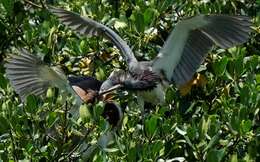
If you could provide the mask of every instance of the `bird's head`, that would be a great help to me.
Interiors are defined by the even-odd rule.
[[[160,82],[160,78],[159,75],[155,74],[155,73],[148,69],[143,69],[138,72],[140,73],[133,74],[126,72],[122,70],[117,70],[111,73],[111,74],[107,80],[102,83],[99,93],[99,95],[104,95],[102,94],[108,93],[117,89],[129,90],[136,91],[144,91],[151,90],[157,86],[158,82]]]
[[[122,70],[117,70],[113,71],[110,75],[107,80],[104,81],[100,88],[99,93],[101,95],[106,94],[104,93],[108,93],[117,89],[123,88],[124,87],[122,81],[126,79],[124,79],[125,75],[125,72]]]

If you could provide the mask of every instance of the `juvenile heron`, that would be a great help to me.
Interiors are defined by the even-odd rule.
[[[112,127],[109,129],[97,139],[97,143],[90,146],[89,144],[85,142],[81,144],[81,148],[88,148],[80,155],[86,158],[90,157],[96,150],[101,149],[105,149],[111,141],[113,141],[117,131],[121,128],[123,113],[120,106],[111,101],[107,101],[104,97],[98,95],[98,92],[102,83],[102,82],[92,77],[88,76],[78,76],[66,77],[62,71],[62,70],[55,66],[48,66],[36,56],[31,54],[25,49],[21,49],[18,55],[8,55],[10,56],[5,64],[6,74],[11,84],[15,90],[19,95],[24,102],[29,94],[33,94],[37,96],[41,96],[46,94],[47,89],[50,87],[55,87],[59,88],[62,92],[63,96],[70,94],[76,97],[76,103],[73,107],[74,110],[70,111],[74,117],[78,117],[79,107],[82,103],[94,103],[97,99],[105,101],[104,110],[102,115],[108,122]]]
[[[99,96],[98,93],[102,84],[102,82],[92,77],[88,76],[76,76],[66,77],[62,70],[56,66],[48,66],[36,56],[31,54],[25,49],[20,50],[20,55],[16,55],[12,54],[6,61],[5,66],[6,70],[6,74],[11,84],[15,90],[19,95],[24,102],[27,96],[31,94],[38,96],[44,96],[49,87],[55,87],[59,88],[64,96],[68,94],[73,95],[76,99],[76,103],[75,110],[71,110],[77,115],[79,110],[79,106],[83,103],[94,103],[97,99],[105,101],[105,107],[103,115],[108,121],[111,125],[115,126],[119,124],[122,118],[122,111],[120,107],[116,104],[111,101],[107,101],[103,96]]]
[[[50,11],[58,17],[60,21],[71,29],[87,36],[103,36],[111,41],[120,51],[128,66],[128,71],[118,70],[112,72],[108,79],[103,83],[100,89],[101,94],[105,92],[120,88],[131,90],[136,90],[141,97],[138,97],[140,103],[143,105],[144,101],[156,104],[160,103],[164,103],[164,99],[165,89],[169,84],[174,83],[178,86],[183,85],[190,80],[213,46],[217,45],[222,48],[226,49],[246,42],[249,37],[251,22],[249,17],[245,16],[213,15],[201,15],[188,18],[177,23],[156,57],[150,61],[137,61],[131,49],[127,44],[115,31],[104,25],[86,17],[82,17],[75,13],[58,8],[50,7]]]

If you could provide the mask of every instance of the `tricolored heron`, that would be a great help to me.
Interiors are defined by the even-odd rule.
[[[76,107],[78,107],[83,103],[93,103],[97,99],[106,101],[105,102],[104,116],[108,119],[109,123],[113,125],[117,125],[120,121],[122,117],[122,110],[118,105],[111,101],[107,101],[103,96],[99,96],[98,93],[102,84],[102,82],[92,77],[88,76],[74,76],[66,77],[62,70],[56,66],[49,66],[42,61],[36,56],[31,54],[25,49],[20,49],[20,55],[16,55],[12,54],[5,64],[6,74],[16,92],[17,92],[23,101],[25,101],[27,96],[31,94],[38,96],[41,96],[45,94],[49,87],[55,87],[59,88],[62,92],[62,94],[66,94],[70,93],[76,97]],[[78,109],[73,110],[77,115]]]
[[[82,103],[94,103],[97,99],[105,101],[104,107],[103,116],[108,122],[111,126],[111,129],[109,129],[97,140],[97,144],[90,146],[84,143],[81,145],[90,147],[85,151],[84,156],[90,156],[96,149],[101,148],[101,149],[106,148],[109,142],[114,139],[114,136],[116,132],[121,126],[123,115],[121,107],[112,101],[108,101],[104,98],[98,94],[102,82],[92,77],[88,76],[76,76],[66,77],[62,70],[56,66],[49,66],[42,61],[36,56],[31,54],[25,49],[22,49],[19,51],[19,55],[11,54],[7,59],[5,65],[6,70],[6,74],[11,84],[15,90],[19,95],[21,97],[22,101],[26,100],[28,95],[32,94],[37,96],[41,96],[45,95],[49,87],[55,87],[59,88],[62,92],[64,99],[66,94],[72,94],[76,99],[76,103],[73,107],[72,113],[73,117],[78,117],[79,107]]]
[[[100,89],[100,93],[120,88],[132,90],[136,90],[141,97],[138,97],[141,107],[143,107],[144,101],[156,104],[160,103],[164,103],[165,90],[169,84],[175,83],[178,86],[183,85],[190,80],[211,49],[216,45],[224,49],[226,49],[243,43],[247,41],[249,37],[251,22],[249,17],[245,16],[213,15],[201,15],[187,18],[177,23],[156,57],[150,61],[138,61],[131,49],[127,44],[115,31],[104,25],[86,17],[83,17],[75,13],[58,8],[50,7],[50,11],[58,17],[60,21],[71,29],[87,36],[103,36],[111,41],[120,51],[128,66],[128,71],[118,70],[113,71],[107,80],[102,85]]]

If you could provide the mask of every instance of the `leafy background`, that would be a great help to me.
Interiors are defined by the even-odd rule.
[[[162,161],[166,160],[187,161],[206,161],[211,162],[230,161],[234,162],[243,161],[260,161],[260,92],[260,0],[248,0],[152,0],[148,1],[138,0],[44,0],[0,0],[0,7],[0,148],[0,160],[5,161],[87,161]],[[89,17],[109,26],[118,32],[131,46],[139,60],[151,59],[156,55],[177,21],[185,17],[200,14],[218,13],[236,15],[248,15],[252,18],[253,24],[250,40],[245,44],[226,50],[215,48],[209,55],[198,71],[197,78],[180,92],[174,85],[167,90],[166,98],[167,104],[149,109],[145,117],[143,128],[140,112],[136,103],[136,98],[131,95],[117,98],[117,102],[121,104],[125,112],[122,127],[118,132],[118,136],[115,143],[105,150],[98,150],[90,156],[84,157],[83,143],[93,144],[104,131],[105,127],[105,120],[100,116],[103,108],[102,103],[97,103],[94,107],[96,114],[92,119],[85,115],[80,123],[68,117],[68,110],[71,105],[62,103],[56,89],[49,91],[45,100],[30,95],[27,103],[23,104],[10,86],[3,67],[4,59],[8,54],[17,52],[16,48],[23,47],[43,58],[46,63],[60,65],[67,75],[92,75],[103,81],[115,67],[125,69],[125,65],[118,52],[109,41],[98,38],[88,38],[79,36],[66,28],[58,22],[56,18],[43,8],[44,5],[52,5],[76,12]],[[83,110],[89,107],[85,105]]]

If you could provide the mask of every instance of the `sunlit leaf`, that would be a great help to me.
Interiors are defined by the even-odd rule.
[[[52,27],[49,32],[48,43],[47,42],[47,47],[51,49],[53,45],[53,41],[54,43],[53,39],[53,35],[56,29],[55,27]]]
[[[156,12],[156,10],[152,8],[147,8],[144,13],[143,18],[144,16],[144,24],[147,26],[151,25],[149,24],[152,23],[153,19],[154,20]]]
[[[127,25],[124,21],[116,20],[114,24],[114,26],[117,30],[121,28],[122,28],[122,29],[127,27]]]
[[[256,76],[256,80],[257,84],[260,84],[260,74],[257,74]]]
[[[145,120],[145,129],[147,133],[150,137],[152,137],[157,129],[157,127],[158,117],[153,115],[149,118],[150,119]]]
[[[237,154],[233,154],[231,157],[231,158],[230,162],[238,162]]]
[[[226,69],[227,64],[228,62],[228,58],[225,56],[218,61],[213,64],[213,68],[216,75],[221,76],[223,75]]]
[[[242,131],[246,133],[250,131],[252,126],[252,121],[250,120],[243,120],[241,124]]]

